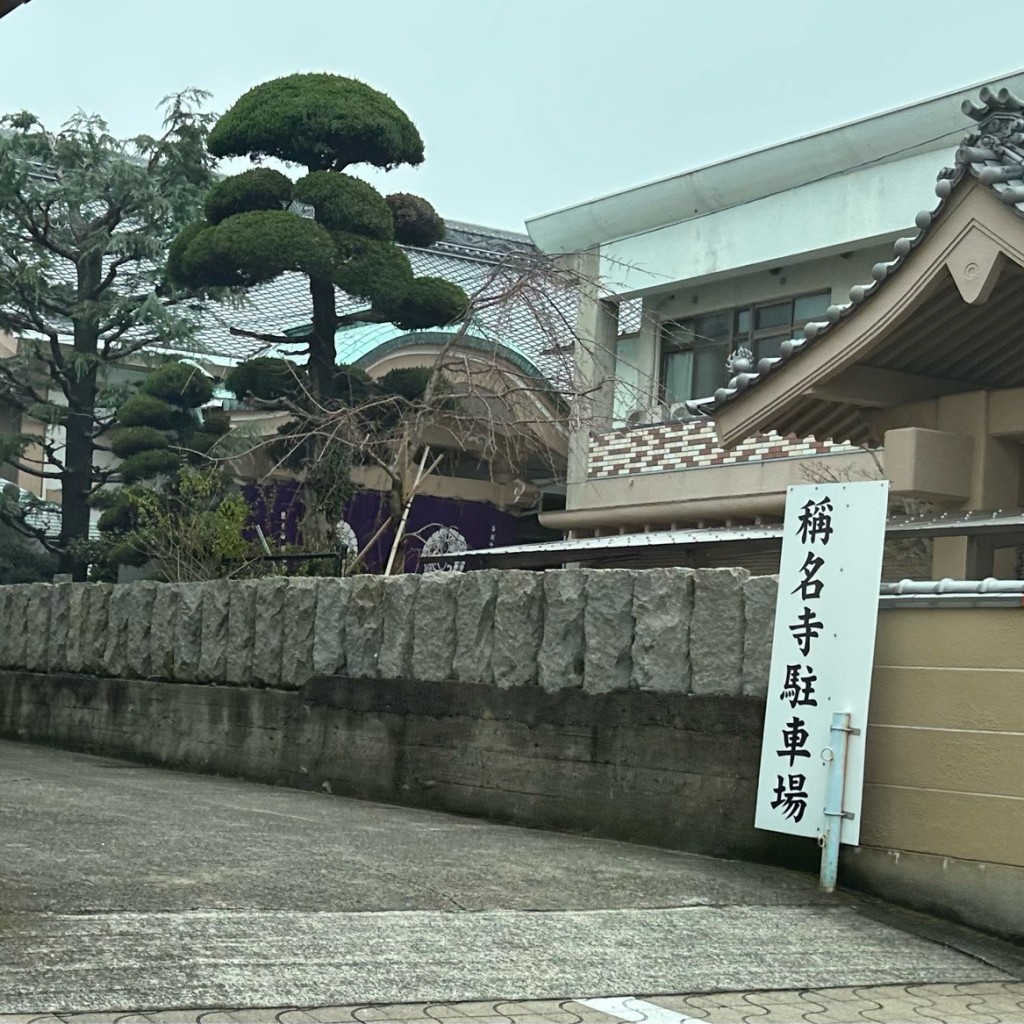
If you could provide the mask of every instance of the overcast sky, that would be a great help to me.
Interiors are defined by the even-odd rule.
[[[325,71],[354,76],[390,94],[417,124],[426,143],[426,163],[374,179],[383,192],[414,191],[430,199],[445,217],[519,231],[527,218],[722,158],[1007,73],[1024,65],[1024,47],[1005,21],[964,0],[734,0],[720,3],[684,0],[229,0],[34,0],[0,21],[3,66],[1,111],[28,108],[55,125],[79,108],[103,115],[118,135],[157,130],[156,103],[166,94],[194,84],[213,92],[212,108],[222,111],[253,84],[294,71]]]

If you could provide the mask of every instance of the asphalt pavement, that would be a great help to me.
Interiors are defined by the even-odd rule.
[[[0,741],[0,1013],[149,1012],[209,1008],[352,1006],[360,1004],[453,1004],[470,1000],[576,1000],[651,994],[827,989],[851,986],[1014,984],[1014,970],[980,943],[950,941],[956,929],[904,927],[908,920],[860,897],[821,895],[811,877],[777,869],[607,841],[510,827],[467,818],[183,773]]]

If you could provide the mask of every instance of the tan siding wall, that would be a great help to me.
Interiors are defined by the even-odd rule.
[[[880,615],[867,744],[861,845],[1024,867],[1024,610],[1006,609],[923,609],[886,611]]]

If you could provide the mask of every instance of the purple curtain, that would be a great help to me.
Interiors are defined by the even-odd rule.
[[[431,550],[471,550],[515,544],[519,539],[520,520],[490,504],[418,495],[412,502],[406,532],[406,572],[421,571],[420,553],[425,544]],[[272,547],[299,544],[303,508],[299,486],[292,481],[269,486],[245,485],[243,492],[252,509],[250,521],[251,537],[255,539],[255,525],[259,525]],[[344,519],[359,550],[368,542],[386,518],[387,494],[373,491],[360,491],[347,502]],[[380,572],[385,567],[394,538],[394,527],[388,527],[367,554],[366,567],[370,572]]]

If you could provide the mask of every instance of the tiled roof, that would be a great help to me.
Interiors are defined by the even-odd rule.
[[[748,351],[737,352],[730,359],[730,370],[733,374],[728,384],[711,396],[685,403],[689,413],[698,417],[711,415],[715,409],[731,401],[814,343],[873,296],[903,265],[912,251],[920,245],[942,212],[955,187],[969,174],[993,190],[1005,204],[1013,206],[1024,217],[1024,101],[1005,88],[996,92],[984,87],[979,93],[980,105],[965,100],[961,110],[979,125],[968,132],[956,153],[955,165],[940,172],[935,190],[940,202],[933,210],[919,212],[915,220],[918,232],[915,236],[899,238],[895,243],[892,261],[877,263],[872,269],[872,282],[852,287],[847,304],[829,306],[824,321],[807,323],[803,330],[804,337],[783,342],[780,357],[761,359],[755,369]]]
[[[469,331],[478,338],[498,342],[522,354],[554,384],[564,386],[571,377],[577,294],[574,284],[555,270],[551,258],[540,253],[526,235],[448,220],[446,237],[428,249],[404,247],[416,276],[440,277],[458,285],[478,302]],[[188,343],[151,344],[150,350],[203,358],[227,366],[260,354],[297,354],[300,346],[275,349],[262,341],[232,333],[232,328],[267,335],[282,335],[307,328],[311,317],[311,300],[306,276],[289,272],[264,285],[250,289],[238,300],[177,309],[196,326]],[[147,292],[152,267],[144,262],[137,267],[122,267],[117,288],[129,294]],[[368,304],[337,290],[337,312],[343,316],[367,308]],[[357,333],[363,340],[378,332],[383,342],[398,330],[390,325],[367,325]],[[371,348],[346,349],[344,337],[338,337],[338,361],[354,362]],[[74,266],[58,260],[51,269],[52,275],[73,287]],[[125,344],[153,333],[148,325],[128,329],[121,339]],[[70,319],[50,318],[62,334],[74,333]],[[106,256],[104,266],[108,270],[113,256]]]
[[[405,248],[416,276],[439,276],[460,286],[479,303],[469,333],[501,343],[525,356],[556,384],[570,374],[577,293],[543,270],[523,271],[523,258],[544,260],[526,236],[448,221],[446,238],[429,249]],[[312,315],[307,278],[296,273],[286,274],[265,285],[251,289],[244,304],[237,306],[211,304],[204,313],[195,340],[195,352],[231,362],[243,360],[268,351],[267,343],[231,333],[231,328],[278,335],[307,326]],[[350,363],[366,354],[378,333],[380,342],[389,341],[396,329],[387,325],[355,331],[349,345],[343,333],[338,338],[338,359]],[[367,303],[337,291],[337,310],[342,316],[367,308]],[[486,302],[505,294],[504,301]]]
[[[484,300],[472,324],[480,337],[495,339],[520,352],[553,379],[569,371],[577,300],[575,288],[550,269],[551,263],[525,234],[448,220],[445,238],[427,250],[403,246],[416,276],[437,276],[460,286],[472,297]],[[309,326],[312,311],[307,278],[292,272],[249,290],[237,301],[178,308],[177,312],[192,319],[196,329],[188,344],[164,350],[205,356],[230,364],[267,352],[267,343],[232,333],[231,328],[279,336]],[[153,264],[145,260],[120,267],[116,290],[126,294],[146,294],[152,287]],[[75,286],[74,265],[58,259],[47,272],[58,283]],[[337,289],[336,311],[343,316],[367,308],[368,304]],[[152,333],[145,325],[127,330],[121,338],[126,344]],[[61,334],[73,334],[73,324],[69,318],[50,317]],[[487,304],[486,299],[514,290],[514,298],[499,304]],[[28,0],[0,0],[1,15]],[[296,202],[291,207],[297,215],[313,216],[312,208]],[[33,164],[39,178],[51,178],[46,166]],[[103,259],[104,272],[110,270],[114,255],[109,253]],[[565,359],[552,358],[554,349],[567,349]],[[138,230],[139,224],[124,224],[121,229]]]

